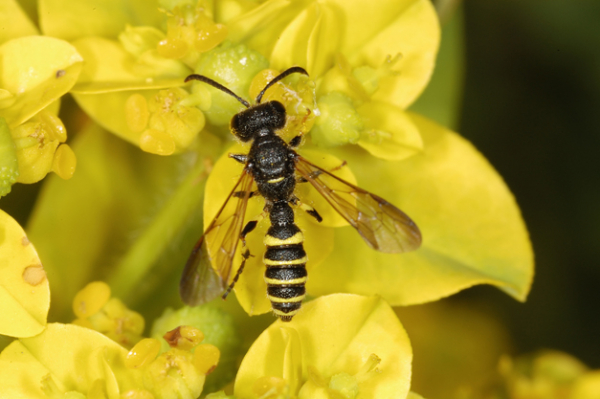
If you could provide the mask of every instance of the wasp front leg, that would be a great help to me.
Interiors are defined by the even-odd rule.
[[[246,154],[238,154],[230,153],[229,156],[231,158],[242,164],[246,164],[248,160],[248,155]]]

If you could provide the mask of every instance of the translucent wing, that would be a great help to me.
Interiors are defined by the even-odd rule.
[[[391,253],[405,252],[417,249],[421,243],[421,233],[415,223],[403,212],[379,196],[372,194],[337,177],[325,170],[311,163],[302,157],[298,155],[295,167],[300,176],[313,185],[317,190],[332,206],[344,218],[355,228],[367,243],[371,247],[382,252]]]
[[[242,229],[248,200],[250,198],[253,178],[249,172],[244,169],[243,173],[221,208],[193,249],[184,269],[180,282],[180,294],[183,301],[190,306],[194,306],[210,301],[225,291],[228,285],[233,261],[240,238],[240,234]],[[235,206],[229,201],[233,198],[237,199]]]

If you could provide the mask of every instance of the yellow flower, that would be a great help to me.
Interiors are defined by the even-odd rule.
[[[194,344],[195,352],[191,353],[189,348],[182,349],[175,347],[159,355],[160,343],[153,339],[142,340],[129,352],[124,348],[100,333],[80,326],[51,323],[42,333],[30,338],[23,338],[10,344],[0,355],[0,396],[4,398],[23,397],[44,399],[75,398],[194,399],[201,394],[206,376],[218,363],[218,351],[214,346]]]
[[[227,26],[214,20],[216,14],[228,16],[205,1],[163,1],[159,4],[141,3],[133,1],[111,2],[81,1],[65,7],[62,1],[45,0],[40,3],[41,26],[43,33],[71,41],[86,61],[80,77],[72,92],[79,105],[98,123],[113,133],[148,152],[161,155],[170,155],[187,149],[205,125],[205,117],[201,111],[207,111],[212,106],[206,90],[193,94],[178,87],[184,85],[184,78],[198,68],[209,74],[208,69],[228,73],[215,54],[222,53],[222,49],[214,49],[227,38]],[[248,63],[249,71],[257,72],[255,65]]]
[[[322,297],[306,304],[304,311],[300,313],[289,323],[276,322],[266,329],[254,343],[243,360],[237,375],[234,390],[237,399],[262,398],[346,398],[403,398],[408,394],[411,372],[412,352],[405,332],[391,308],[382,299],[343,294]]]
[[[130,348],[141,339],[145,324],[142,316],[136,312],[130,310],[124,305],[120,299],[111,297],[110,287],[104,282],[92,282],[82,289],[75,297],[73,301],[73,311],[78,318],[72,322],[74,324],[89,328],[100,332],[126,348]]]
[[[203,343],[204,335],[199,329],[186,325],[177,327],[163,335],[168,347],[162,350],[160,341],[154,338],[139,339],[145,323],[140,315],[127,309],[117,298],[110,298],[110,290],[106,284],[99,282],[90,283],[76,297],[73,304],[77,319],[73,325],[54,323],[46,325],[49,300],[48,281],[34,248],[16,222],[0,211],[0,227],[6,234],[0,247],[0,257],[12,260],[5,264],[0,273],[0,283],[4,288],[0,297],[4,309],[0,317],[0,333],[21,338],[7,345],[0,354],[0,397],[55,398],[68,398],[194,399],[200,395],[205,384],[206,376],[214,371],[221,357],[220,350],[214,345]],[[129,352],[117,343],[132,348]],[[227,323],[220,320],[225,328]]]
[[[60,105],[60,97],[69,91],[76,82],[82,67],[82,59],[73,46],[64,41],[55,38],[39,36],[37,30],[31,23],[17,4],[9,0],[3,7],[2,14],[4,28],[0,38],[0,56],[2,63],[0,77],[0,117],[5,120],[12,139],[19,171],[11,172],[3,168],[2,174],[7,174],[3,179],[0,193],[4,194],[10,191],[10,185],[16,181],[23,183],[34,183],[44,178],[47,173],[53,171],[66,180],[73,175],[76,163],[75,156],[67,144],[65,127],[57,116]]]
[[[77,317],[73,325],[46,322],[49,306],[49,286],[45,271],[35,249],[17,222],[0,210],[0,257],[3,261],[0,270],[0,300],[3,310],[0,316],[0,334],[19,337],[0,352],[0,397],[55,398],[109,398],[154,399],[198,398],[205,384],[206,376],[214,371],[221,358],[221,351],[213,344],[203,343],[204,333],[191,325],[179,325],[170,331],[165,330],[166,326],[179,322],[208,325],[209,342],[217,342],[225,348],[227,359],[225,363],[229,368],[236,359],[238,349],[230,319],[215,309],[199,313],[195,310],[166,315],[153,327],[153,332],[166,340],[165,348],[157,338],[141,338],[145,322],[141,315],[126,308],[118,298],[111,298],[110,288],[103,282],[94,282],[89,284],[74,297],[73,310]],[[230,369],[212,379],[212,386],[221,387],[232,378]],[[219,324],[219,329],[209,327],[214,323]]]

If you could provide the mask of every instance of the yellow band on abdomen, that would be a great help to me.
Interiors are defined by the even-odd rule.
[[[307,277],[303,277],[289,280],[282,280],[267,278],[265,276],[265,282],[270,285],[277,285],[275,286],[284,285],[295,285],[302,284],[306,283],[307,279]]]
[[[304,239],[303,233],[300,231],[292,236],[286,239],[279,239],[268,234],[264,238],[263,243],[268,246],[272,247],[284,245],[290,245],[303,243]]]
[[[303,257],[298,259],[290,260],[279,260],[279,261],[267,259],[268,258],[263,258],[263,263],[268,266],[278,266],[293,265],[297,265],[306,263],[309,259],[305,256]]]

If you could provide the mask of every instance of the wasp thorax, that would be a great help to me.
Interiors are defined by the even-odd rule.
[[[260,131],[274,131],[285,127],[286,115],[285,107],[279,101],[271,101],[266,103],[256,105],[235,115],[231,121],[231,128],[234,135],[244,142],[254,139],[258,135]]]

